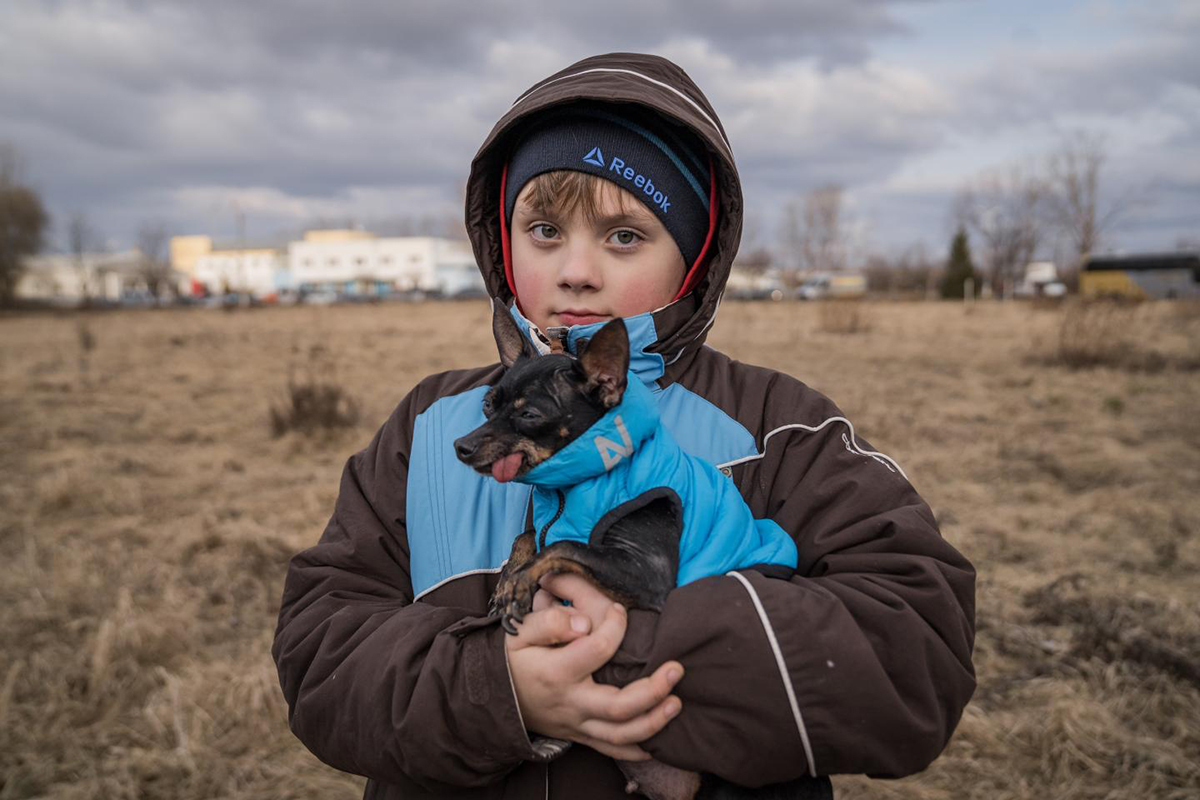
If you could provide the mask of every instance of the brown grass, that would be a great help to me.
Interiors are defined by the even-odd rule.
[[[75,317],[49,315],[0,318],[0,714],[0,798],[358,798],[362,782],[321,765],[290,735],[268,651],[287,557],[317,539],[332,508],[341,468],[418,379],[432,371],[494,360],[486,303],[279,309],[228,313],[156,311],[89,315],[88,380],[79,380],[80,335]],[[1155,372],[1107,362],[1073,370],[1029,354],[1054,352],[1068,310],[982,302],[966,315],[958,304],[870,304],[870,328],[851,337],[824,329],[819,303],[726,304],[709,341],[737,358],[786,370],[834,398],[873,447],[898,459],[935,510],[946,536],[979,567],[977,663],[980,687],[946,753],[924,774],[896,782],[838,777],[839,798],[1191,798],[1200,793],[1200,693],[1193,670],[1200,641],[1200,502],[1199,373],[1174,367],[1200,342],[1200,316],[1175,305],[1142,304],[1131,311],[1132,348],[1161,354],[1169,366]],[[317,343],[339,354],[337,384],[361,406],[361,421],[321,437],[271,433],[269,412],[293,362]]]
[[[1195,336],[1192,313],[1187,303],[1173,304],[1166,310],[1154,305],[1113,299],[1085,300],[1075,299],[1065,302],[1054,349],[1034,355],[1044,362],[1074,369],[1108,367],[1133,372],[1157,372],[1165,369],[1192,370],[1200,368],[1199,340]],[[1174,319],[1186,333],[1182,338],[1163,323]]]
[[[865,303],[858,299],[827,299],[816,302],[819,331],[824,333],[845,334],[861,333],[871,329]]]

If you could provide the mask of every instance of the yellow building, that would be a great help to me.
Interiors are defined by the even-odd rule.
[[[172,268],[184,274],[194,284],[203,284],[209,292],[216,293],[229,291],[246,292],[262,295],[272,292],[276,288],[276,273],[284,266],[282,250],[270,247],[224,247],[214,248],[211,237],[204,235],[172,236],[169,247]]]
[[[1200,253],[1177,252],[1169,253],[1116,256],[1093,256],[1084,263],[1080,278],[1080,293],[1086,297],[1125,297],[1135,299],[1168,299],[1200,297]]]
[[[190,277],[194,275],[195,264],[198,257],[212,253],[212,241],[209,236],[201,235],[190,235],[186,236],[175,236],[170,239],[169,248],[170,266],[174,269]]]
[[[370,240],[376,238],[375,234],[369,231],[354,229],[318,229],[305,231],[304,242],[319,242],[323,243]]]

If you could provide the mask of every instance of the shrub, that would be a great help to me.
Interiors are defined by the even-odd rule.
[[[1100,366],[1118,367],[1128,364],[1134,352],[1133,336],[1135,332],[1133,309],[1128,305],[1110,301],[1076,302],[1067,306],[1059,331],[1056,353],[1056,360],[1063,365],[1073,368],[1084,368]]]
[[[315,346],[309,350],[309,359],[302,378],[297,378],[295,367],[291,370],[283,400],[269,408],[271,432],[277,438],[293,430],[309,436],[356,425],[360,417],[359,404],[337,380],[331,361],[323,347]]]

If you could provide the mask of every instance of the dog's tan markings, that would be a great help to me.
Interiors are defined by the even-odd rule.
[[[530,467],[533,467],[549,458],[554,452],[552,449],[538,445],[531,440],[526,439],[521,439],[516,445],[514,452],[521,452],[525,457],[526,464]]]
[[[535,537],[531,531],[520,535],[515,539],[509,557],[508,563],[511,568],[516,569],[523,567],[535,557],[537,550]]]
[[[512,406],[516,409],[520,409],[526,405],[526,401],[524,397],[520,397],[515,399]]]
[[[567,438],[570,434],[569,429],[565,426],[561,426],[558,431],[559,438]]]

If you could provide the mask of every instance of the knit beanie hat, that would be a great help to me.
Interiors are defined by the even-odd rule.
[[[708,245],[715,222],[715,183],[708,154],[696,136],[660,116],[631,105],[591,102],[574,104],[539,116],[514,149],[505,171],[503,195],[505,228],[510,224],[517,197],[526,183],[537,175],[556,170],[573,170],[602,177],[633,194],[660,220],[678,246],[691,279]]]

